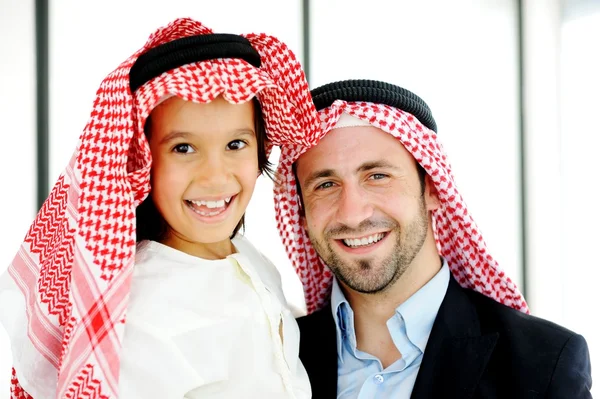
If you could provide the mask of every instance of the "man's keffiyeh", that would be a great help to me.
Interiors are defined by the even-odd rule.
[[[359,119],[394,136],[413,156],[431,177],[440,197],[441,205],[433,214],[434,233],[439,252],[447,261],[454,276],[461,286],[475,290],[499,302],[524,312],[528,312],[526,302],[509,277],[505,275],[491,255],[455,184],[448,160],[437,138],[436,125],[428,106],[416,95],[405,89],[383,82],[363,80],[350,80],[330,84],[315,89],[311,92],[319,115],[321,124],[320,131],[303,142],[286,141],[282,146],[278,171],[278,183],[274,188],[277,226],[286,251],[304,286],[308,314],[323,307],[329,298],[333,275],[316,253],[300,220],[300,206],[293,166],[294,162],[333,128],[344,113]]]

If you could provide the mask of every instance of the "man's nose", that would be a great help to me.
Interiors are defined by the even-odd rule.
[[[358,228],[361,222],[370,218],[373,214],[373,206],[370,200],[368,193],[357,184],[343,185],[341,196],[335,205],[337,208],[337,222],[352,228]]]

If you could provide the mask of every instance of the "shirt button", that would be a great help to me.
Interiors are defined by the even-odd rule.
[[[380,384],[384,382],[384,379],[383,375],[379,374],[378,374],[374,376],[374,379],[376,384]]]

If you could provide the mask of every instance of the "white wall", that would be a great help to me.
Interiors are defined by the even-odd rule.
[[[563,272],[563,305],[561,319],[565,325],[583,335],[587,340],[592,358],[592,372],[595,383],[594,392],[600,392],[600,329],[595,309],[600,305],[600,260],[597,249],[600,242],[599,172],[600,130],[598,122],[598,113],[600,109],[600,47],[597,42],[600,37],[600,2],[580,0],[570,2],[567,17],[563,19],[561,33],[560,82],[561,132],[561,216],[560,220],[561,244],[561,265]]]
[[[560,231],[561,243],[560,261],[562,272],[562,313],[547,315],[552,318],[557,317],[566,325],[584,336],[588,343],[592,358],[592,372],[595,383],[595,392],[599,392],[600,378],[600,327],[596,310],[600,304],[600,291],[598,287],[600,279],[600,260],[597,249],[600,242],[599,172],[600,130],[598,123],[598,113],[600,109],[600,50],[597,41],[600,36],[600,3],[596,3],[596,8],[593,15],[585,15],[564,21],[561,32],[562,46],[560,79],[561,131],[560,137],[561,177],[561,211],[559,225],[553,231]]]
[[[0,186],[2,190],[0,200],[0,272],[4,271],[14,256],[35,214],[36,208],[36,145],[35,136],[36,128],[34,28],[34,1],[0,0],[0,130],[2,134],[2,145],[0,145]],[[5,330],[0,327],[0,398],[7,398],[9,391],[8,384],[11,367],[10,349]]]
[[[519,285],[521,278],[518,190],[518,101],[518,64],[516,2],[503,0],[405,1],[369,0],[312,1],[312,48],[311,61],[312,87],[336,80],[359,78],[384,80],[409,89],[425,100],[431,108],[438,126],[438,135],[448,153],[459,188],[492,253],[510,277]]]
[[[596,249],[600,239],[600,211],[597,204],[600,191],[598,184],[598,151],[600,140],[597,117],[600,106],[600,51],[596,42],[600,34],[600,3],[593,0],[532,0],[524,2],[525,36],[525,125],[527,137],[528,202],[527,206],[529,251],[528,262],[528,302],[534,314],[558,323],[583,335],[588,342],[592,363],[592,377],[596,382],[592,393],[598,392],[600,348],[600,335],[595,308],[600,304],[600,292],[598,288],[600,263]]]

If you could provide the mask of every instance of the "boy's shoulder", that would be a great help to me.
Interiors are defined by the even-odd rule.
[[[274,269],[278,273],[277,269],[267,256],[264,255],[248,238],[241,234],[237,234],[232,240],[233,243],[239,253],[249,258],[250,261],[257,266],[263,266]]]
[[[283,296],[281,277],[279,270],[256,246],[252,244],[248,238],[238,233],[232,240],[239,254],[249,261],[251,267],[258,273],[263,283],[271,291],[275,291]]]

